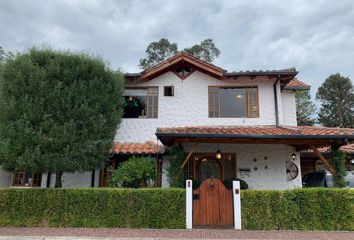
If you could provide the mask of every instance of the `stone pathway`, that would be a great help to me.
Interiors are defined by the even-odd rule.
[[[229,229],[212,230],[208,229],[178,230],[163,230],[141,229],[127,229],[105,228],[0,228],[0,240],[7,239],[29,240],[40,239],[50,240],[59,239],[150,239],[148,240],[157,239],[288,239],[305,240],[309,239],[354,240],[354,232],[336,232],[318,231],[314,232],[308,231],[240,231]]]

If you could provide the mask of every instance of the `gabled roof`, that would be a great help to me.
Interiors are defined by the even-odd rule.
[[[197,58],[192,55],[185,52],[178,52],[177,54],[166,60],[148,69],[147,69],[141,73],[141,78],[144,79],[151,79],[164,73],[171,70],[171,68],[172,68],[177,65],[182,63],[191,65],[200,71],[211,75],[219,79],[223,78],[223,74],[225,70],[221,68],[209,63]]]
[[[221,80],[230,79],[236,80],[240,77],[249,77],[253,78],[259,76],[265,76],[269,78],[279,78],[282,88],[292,90],[296,90],[309,89],[310,86],[304,83],[297,79],[294,79],[298,72],[295,68],[291,68],[278,70],[258,70],[248,71],[228,72],[224,69],[202,60],[188,53],[184,52],[178,52],[177,54],[166,60],[154,66],[139,73],[128,73],[124,74],[126,79],[147,81],[157,77],[169,71],[173,71],[178,67],[186,65],[194,69],[216,78]]]

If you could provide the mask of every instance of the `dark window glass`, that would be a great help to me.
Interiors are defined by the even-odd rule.
[[[255,87],[242,88],[238,87],[233,88],[215,87],[209,87],[209,117],[226,117],[224,118],[233,117],[259,117],[258,94],[258,89]]]
[[[174,86],[164,86],[164,96],[174,96]]]
[[[126,89],[124,92],[125,101],[123,107],[124,111],[123,118],[158,118],[158,87],[152,87],[150,88],[142,88]]]

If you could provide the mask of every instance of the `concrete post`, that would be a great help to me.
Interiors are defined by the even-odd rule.
[[[188,229],[192,229],[193,223],[193,193],[192,180],[186,180],[186,228]]]
[[[240,197],[241,193],[240,186],[240,182],[238,181],[233,181],[233,192],[234,218],[234,229],[241,230],[241,201]]]

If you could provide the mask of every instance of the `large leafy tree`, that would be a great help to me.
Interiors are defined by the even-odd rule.
[[[140,59],[139,63],[139,67],[143,69],[147,69],[169,58],[174,55],[178,52],[178,47],[177,43],[171,43],[168,39],[162,38],[159,41],[151,42],[148,46],[146,50],[147,57]],[[215,58],[219,56],[221,52],[215,45],[212,39],[204,39],[200,44],[196,44],[189,48],[185,48],[184,51],[191,54],[200,59],[208,62],[212,62]]]
[[[207,62],[212,62],[219,56],[221,52],[215,45],[212,39],[204,39],[200,44],[196,44],[193,46],[189,48],[185,48],[184,51],[193,55],[198,58]]]
[[[119,73],[112,71],[101,58],[65,51],[57,51],[46,48],[42,49],[33,48],[6,61],[0,83],[0,139],[1,143],[0,156],[4,169],[11,171],[22,170],[40,172],[53,172],[57,174],[56,187],[61,187],[61,176],[64,171],[70,172],[92,170],[102,166],[105,160],[109,157],[109,153],[121,116],[123,76]]]
[[[295,96],[296,98],[296,104],[297,124],[300,126],[313,126],[315,123],[315,119],[312,117],[316,110],[316,106],[314,104],[311,100],[311,96],[309,91],[307,90],[303,90],[301,91],[297,91]]]
[[[151,42],[148,46],[146,50],[147,57],[139,60],[139,66],[144,69],[150,68],[151,67],[159,63],[176,54],[178,50],[178,48],[177,43],[170,43],[168,39],[164,38],[159,39],[161,40],[155,42]]]
[[[321,101],[321,106],[320,111],[318,115],[318,119],[320,123],[324,126],[329,127],[347,127],[351,128],[354,127],[354,90],[353,85],[351,81],[348,77],[344,77],[337,73],[328,77],[322,85],[318,90],[315,98]]]

